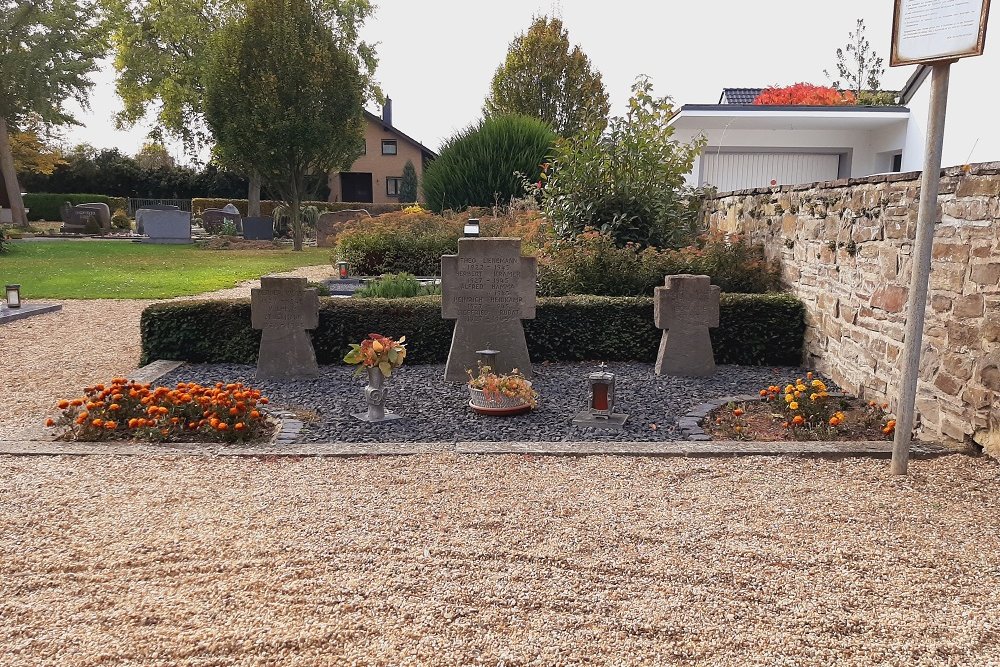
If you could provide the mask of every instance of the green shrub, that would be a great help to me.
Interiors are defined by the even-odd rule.
[[[418,179],[415,168],[411,160],[407,160],[403,169],[399,193],[399,200],[401,204],[413,203],[417,201],[418,193],[419,189],[418,184]]]
[[[616,246],[611,236],[588,232],[574,239],[549,243],[542,248],[538,256],[538,274],[539,294],[550,296],[581,294],[609,296],[651,296],[655,287],[663,285],[665,276],[686,273],[709,275],[714,283],[727,293],[763,293],[780,289],[778,264],[767,261],[761,246],[752,246],[737,240],[730,242],[701,240],[701,245],[677,250],[661,250],[629,243],[622,247]]]
[[[396,203],[379,204],[352,202],[338,202],[304,201],[302,206],[315,206],[320,212],[359,209],[367,210],[372,216],[400,210],[403,205]],[[192,203],[192,212],[197,215],[210,208],[222,208],[227,204],[232,203],[244,217],[248,215],[248,199],[200,198],[193,198]],[[274,209],[282,204],[282,202],[273,200],[262,200],[260,204],[261,216],[269,217],[273,216]]]
[[[457,253],[457,240],[462,234],[462,221],[450,220],[435,215],[415,213],[410,214],[393,213],[362,221],[338,235],[334,262],[340,259],[348,262],[354,275],[376,276],[389,273],[407,273],[424,276],[431,276],[440,274],[440,259],[442,255]]]
[[[507,115],[488,118],[456,134],[445,142],[438,158],[428,165],[423,177],[423,194],[430,209],[437,212],[447,209],[460,210],[470,206],[492,206],[497,203],[506,204],[514,198],[523,196],[523,183],[516,173],[535,173],[552,148],[557,135],[544,123],[536,119],[517,115]]]
[[[131,223],[125,210],[121,208],[115,210],[112,216],[112,225],[114,229],[131,230]]]
[[[401,273],[397,274],[387,274],[354,293],[355,298],[383,298],[388,299],[409,298],[436,294],[440,294],[440,287],[423,285],[411,273]]]
[[[537,186],[531,186],[536,170],[525,171],[528,191],[540,199],[541,206],[559,238],[573,238],[592,228],[609,235],[620,245],[630,242],[643,246],[680,247],[691,242],[696,235],[702,194],[685,187],[685,177],[704,144],[704,138],[685,144],[671,139],[673,128],[668,124],[674,112],[669,98],[652,98],[652,84],[641,76],[632,87],[632,96],[625,116],[611,118],[606,132],[593,128],[557,142],[551,161],[543,171]]]
[[[29,221],[61,221],[60,209],[63,203],[67,201],[74,205],[89,203],[104,203],[108,205],[110,210],[127,209],[127,200],[122,197],[111,197],[102,195],[90,194],[35,193],[34,193],[30,193],[23,196],[25,207],[29,209],[28,216]]]
[[[583,296],[539,299],[536,320],[525,321],[526,338],[534,362],[588,360],[652,362],[655,358],[661,333],[654,325],[652,297],[619,298]],[[311,333],[318,360],[321,364],[339,364],[350,345],[374,332],[408,339],[408,364],[443,363],[447,358],[454,322],[441,318],[441,296],[406,299],[324,299],[320,307],[319,327]],[[251,328],[249,300],[223,301],[169,301],[147,307],[141,316],[142,363],[163,359],[205,362],[255,364],[261,332]],[[801,362],[804,330],[804,307],[798,299],[788,294],[745,295],[722,294],[720,327],[712,330],[713,350],[719,364],[796,365]]]

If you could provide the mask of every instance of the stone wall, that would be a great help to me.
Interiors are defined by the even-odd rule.
[[[768,256],[781,260],[783,280],[807,307],[806,364],[829,375],[846,390],[866,398],[889,401],[893,410],[901,373],[904,325],[919,195],[919,171],[803,185],[722,193],[705,204],[710,227],[764,244]],[[1000,391],[1000,168],[999,162],[943,170],[939,200],[939,222],[936,229],[917,407],[921,438],[967,443],[987,440]]]

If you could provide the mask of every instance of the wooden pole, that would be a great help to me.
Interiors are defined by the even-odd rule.
[[[919,377],[922,342],[934,234],[937,218],[937,204],[940,181],[941,163],[951,60],[932,65],[932,82],[926,143],[910,283],[907,305],[902,374],[896,413],[897,417],[890,472],[895,475],[906,475],[915,416],[915,403]]]

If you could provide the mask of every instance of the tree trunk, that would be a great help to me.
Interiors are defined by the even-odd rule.
[[[291,203],[290,215],[291,219],[293,234],[293,251],[303,251],[303,230],[301,216],[301,201],[296,197]]]
[[[254,217],[260,216],[261,177],[257,171],[253,170],[249,177],[248,202],[248,217]]]
[[[17,177],[6,120],[0,116],[0,168],[9,198],[12,212],[12,221],[15,226],[28,227],[28,223]]]

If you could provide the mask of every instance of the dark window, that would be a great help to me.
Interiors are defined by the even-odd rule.
[[[401,185],[402,177],[386,177],[386,192],[387,196],[398,196]]]
[[[893,156],[892,163],[892,171],[897,173],[901,171],[901,162],[902,154],[897,154]]]
[[[397,155],[397,142],[394,140],[382,140],[382,155]]]

